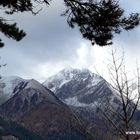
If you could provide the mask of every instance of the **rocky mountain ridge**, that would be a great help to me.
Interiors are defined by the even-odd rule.
[[[83,70],[77,69],[64,69],[55,75],[47,79],[43,84],[46,87],[52,91],[60,100],[66,104],[74,111],[76,115],[83,118],[89,122],[88,127],[89,128],[91,129],[91,133],[96,133],[96,138],[98,137],[99,140],[102,140],[104,136],[106,139],[113,139],[111,138],[107,138],[107,134],[103,132],[107,129],[108,129],[108,136],[113,137],[112,134],[111,129],[112,129],[109,124],[104,117],[103,113],[101,112],[108,112],[107,108],[111,106],[113,106],[116,110],[120,110],[121,104],[120,96],[119,95],[117,91],[113,89],[111,85],[104,79],[102,77],[95,74],[86,69],[81,69]]]
[[[46,87],[56,94],[55,95],[65,103],[68,105],[78,107],[87,107],[94,108],[95,112],[97,108],[102,106],[106,106],[106,105],[109,100],[110,104],[111,104],[115,106],[119,106],[119,104],[120,98],[118,94],[111,86],[106,80],[99,76],[95,74],[94,74],[88,70],[84,69],[83,70],[77,69],[64,69],[57,74],[47,79],[43,84]]]
[[[101,140],[105,139],[105,140],[114,138],[109,130],[109,134],[104,133],[106,129],[112,129],[105,120],[100,110],[106,111],[106,109],[110,104],[118,110],[119,110],[121,105],[120,98],[118,94],[106,80],[99,76],[93,73],[86,69],[81,70],[77,69],[71,69],[65,69],[61,71],[57,74],[47,79],[43,84],[43,85],[38,82],[34,80],[24,80],[19,82],[11,91],[13,92],[8,95],[13,95],[7,101],[0,106],[0,113],[2,116],[9,117],[19,122],[24,125],[29,129],[45,137],[49,136],[51,138],[53,130],[55,131],[55,136],[52,138],[56,139],[56,137],[63,138],[69,138],[69,132],[70,132],[72,138],[76,138],[80,137],[85,139],[79,131],[79,126],[81,130],[81,126],[77,122],[77,118],[75,121],[75,116],[77,116],[83,120],[85,128],[90,129],[90,133],[92,134],[96,133],[96,139]],[[68,126],[72,126],[73,130],[76,130],[73,128],[78,127],[76,131],[72,131]],[[73,119],[75,123],[71,125]],[[59,133],[63,135],[58,136]],[[108,134],[109,138],[105,136]],[[65,105],[66,103],[70,108]],[[72,115],[74,117],[68,117]],[[64,131],[68,129],[69,131]],[[46,130],[46,133],[43,131]],[[64,133],[66,134],[64,137]]]
[[[14,95],[0,106],[0,115],[8,120],[12,120],[18,123],[23,125],[26,128],[34,132],[42,137],[46,140],[60,140],[71,139],[78,140],[86,140],[87,135],[84,129],[81,129],[81,127],[80,123],[76,120],[75,116],[69,108],[69,107],[60,101],[51,91],[35,80],[31,80],[23,81],[22,84],[20,82],[13,90]],[[12,95],[12,92],[8,94]]]
[[[15,88],[19,85],[20,85],[20,87],[24,86],[24,84],[28,81],[17,76],[13,76],[5,77],[7,76],[2,76],[0,79],[0,104],[1,104],[12,97],[16,92],[17,92]]]

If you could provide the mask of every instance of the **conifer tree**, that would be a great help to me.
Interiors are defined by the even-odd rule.
[[[67,16],[67,22],[69,26],[73,28],[77,25],[79,29],[84,38],[88,39],[93,45],[96,44],[100,46],[102,46],[109,45],[113,43],[112,40],[115,34],[118,34],[125,30],[127,31],[133,29],[140,24],[140,17],[138,13],[131,13],[127,18],[125,15],[124,9],[122,9],[119,3],[119,1],[113,0],[64,0],[65,5],[66,7],[66,11],[61,15]],[[2,0],[4,1],[0,1],[0,10],[6,14],[11,15],[15,13],[22,12],[33,12],[31,13],[36,14],[40,11],[36,12],[34,10],[34,5],[35,3],[40,4],[44,4],[49,5],[49,4],[51,0]],[[0,32],[4,34],[6,37],[11,38],[17,41],[20,41],[26,34],[25,32],[17,27],[16,23],[11,23],[6,19],[4,19],[1,15],[0,18]],[[4,44],[0,38],[0,47],[4,47]]]

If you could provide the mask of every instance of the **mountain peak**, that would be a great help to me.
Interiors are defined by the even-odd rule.
[[[82,80],[88,78],[88,77],[92,77],[101,78],[101,77],[91,72],[90,70],[86,69],[77,69],[69,67],[67,68],[66,68],[62,70],[53,76],[49,77],[48,80],[46,80],[43,84],[49,80],[49,81],[54,80],[58,80],[56,79],[63,80],[70,80],[74,79],[77,80],[75,79],[79,80],[77,79],[81,80],[82,78]]]
[[[110,103],[117,106],[117,102],[118,104],[120,103],[120,99],[118,95],[115,90],[112,90],[111,85],[104,79],[102,77],[91,72],[87,69],[81,69],[83,70],[77,69],[64,69],[54,76],[53,76],[46,80],[43,84],[49,89],[54,92],[57,97],[59,97],[59,99],[68,105],[74,106],[77,107],[85,107],[96,108],[93,110],[97,111],[95,110],[102,104],[103,104],[103,108],[107,103],[107,98],[111,99],[110,100]]]
[[[42,86],[38,81],[34,80],[36,79],[30,79],[32,80],[28,80],[28,82],[26,88],[32,88],[42,90],[44,90],[43,84]]]
[[[75,73],[75,72],[79,73],[86,72],[91,72],[89,70],[85,68],[80,69],[76,68],[69,67],[65,68],[62,70],[61,71],[61,72],[65,72],[69,73],[67,72],[71,73]]]
[[[0,79],[0,98],[1,96],[0,104],[4,102],[13,96],[15,93],[13,92],[16,86],[20,84],[25,83],[27,80],[21,78],[17,76],[12,76],[6,77],[8,76],[2,76]]]
[[[79,75],[84,74],[93,75],[93,74],[89,69],[83,68],[82,69],[67,67],[69,68],[66,68],[60,71],[59,73],[62,73],[64,75],[72,75],[70,76],[74,75],[81,74]],[[94,75],[95,75],[95,74],[94,73]]]
[[[78,82],[83,83],[85,81],[90,84],[94,86],[95,85],[103,79],[99,76],[93,73],[87,69],[77,69],[71,68],[67,68],[65,69],[64,69],[59,72],[55,75],[47,79],[43,84],[43,85],[47,87],[54,92],[61,87],[66,84],[69,84],[70,82],[75,83],[80,83]]]

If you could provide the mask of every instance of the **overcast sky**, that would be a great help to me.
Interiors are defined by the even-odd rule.
[[[2,36],[2,38],[5,43],[5,48],[0,49],[1,63],[7,63],[6,67],[2,68],[0,73],[7,76],[16,75],[20,76],[24,78],[32,78],[36,79],[40,81],[44,81],[48,77],[54,74],[60,70],[66,67],[83,68],[88,68],[95,72],[94,67],[95,66],[102,71],[105,69],[104,62],[107,56],[108,56],[107,52],[110,46],[102,48],[98,46],[91,46],[90,42],[82,38],[80,33],[77,28],[73,29],[69,28],[66,22],[66,17],[61,17],[60,14],[64,11],[64,6],[62,0],[52,0],[50,7],[45,8],[36,16],[31,15],[33,14],[28,13],[20,14],[16,14],[11,17],[9,15],[8,19],[15,19],[20,27],[26,31],[27,35],[22,41],[18,42],[8,39]],[[140,26],[134,30],[129,32],[124,32],[120,35],[117,35],[114,40],[114,45],[111,47],[115,47],[120,50],[125,49],[127,62],[129,66],[134,67],[134,63],[140,58]],[[140,12],[140,0],[121,0],[121,4],[124,9],[125,7],[126,13],[135,12]]]

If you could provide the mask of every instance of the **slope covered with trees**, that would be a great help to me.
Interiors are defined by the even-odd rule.
[[[42,138],[38,135],[30,131],[19,125],[14,122],[6,120],[4,120],[4,119],[0,117],[0,140],[2,140],[7,137],[12,140],[12,139],[15,140],[13,139],[18,140],[43,140],[43,138]]]

